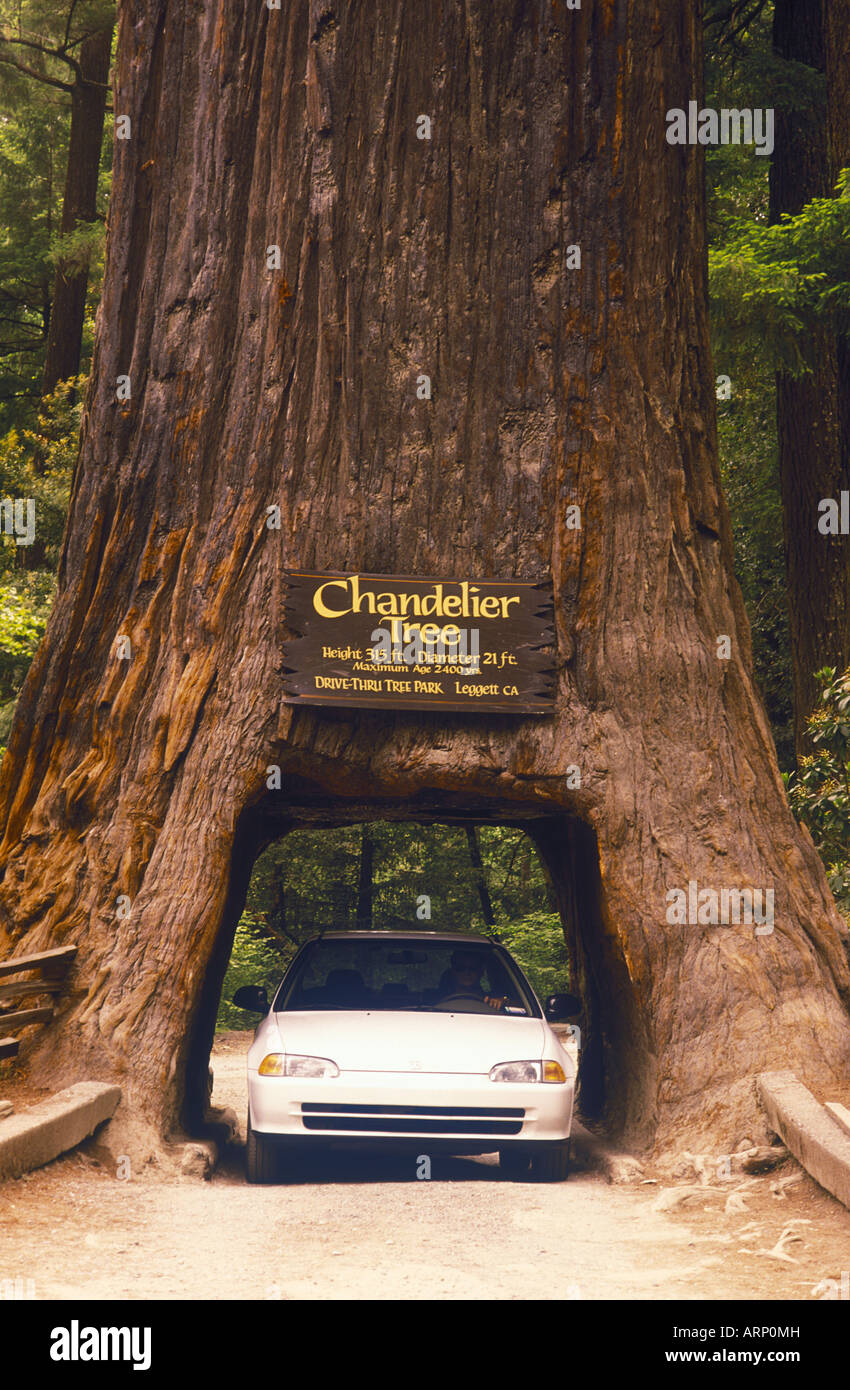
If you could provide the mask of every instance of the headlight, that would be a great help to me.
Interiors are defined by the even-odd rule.
[[[339,1075],[339,1069],[333,1061],[319,1057],[292,1055],[287,1055],[285,1062],[285,1075],[290,1076],[315,1077],[335,1077]]]
[[[339,1075],[339,1069],[335,1063],[329,1059],[307,1056],[280,1054],[268,1054],[261,1063],[258,1069],[259,1075],[268,1076],[335,1077]]]
[[[489,1080],[497,1082],[520,1083],[565,1083],[567,1078],[559,1063],[551,1060],[537,1061],[529,1061],[506,1062],[493,1067],[489,1074]]]
[[[490,1081],[520,1083],[539,1082],[541,1078],[541,1063],[537,1061],[516,1061],[497,1065],[492,1068],[489,1074]]]

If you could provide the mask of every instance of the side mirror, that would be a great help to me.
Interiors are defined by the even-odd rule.
[[[234,995],[232,1002],[238,1007],[245,1010],[265,1014],[269,1012],[269,1002],[266,991],[263,987],[248,985],[239,988]]]
[[[550,1022],[561,1022],[573,1017],[581,1012],[582,1008],[581,1000],[575,995],[568,993],[560,993],[548,997],[545,1002],[544,1009],[545,1018]]]

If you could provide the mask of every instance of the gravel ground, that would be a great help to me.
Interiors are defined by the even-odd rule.
[[[102,1147],[92,1140],[83,1149],[21,1179],[0,1184],[0,1294],[10,1278],[38,1299],[576,1299],[811,1299],[823,1296],[822,1281],[850,1268],[850,1214],[804,1176],[780,1197],[770,1190],[778,1174],[749,1180],[740,1210],[724,1212],[725,1194],[705,1193],[668,1212],[655,1206],[669,1182],[647,1168],[644,1180],[611,1186],[599,1172],[580,1167],[561,1185],[501,1181],[495,1157],[435,1160],[430,1180],[418,1180],[412,1158],[339,1153],[312,1164],[284,1186],[247,1187],[240,1144],[229,1147],[211,1181],[176,1176],[119,1181]],[[244,1056],[249,1034],[222,1037],[214,1052],[215,1102],[235,1109],[243,1125],[246,1106]],[[779,1171],[787,1177],[798,1171],[791,1161]],[[579,1140],[578,1159],[588,1150]]]

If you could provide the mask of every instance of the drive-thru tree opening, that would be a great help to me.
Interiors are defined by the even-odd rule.
[[[245,984],[263,985],[270,1000],[285,970],[302,944],[326,931],[367,930],[389,932],[471,932],[500,941],[515,956],[540,998],[569,989],[573,974],[554,889],[526,828],[455,818],[452,822],[381,820],[377,805],[368,821],[335,820],[329,827],[291,830],[261,853],[253,866],[247,898],[230,955],[218,1011],[217,1028],[248,1028],[257,1020],[232,1004],[233,993]],[[484,882],[487,922],[481,900],[479,874]],[[222,923],[226,941],[232,925]],[[345,808],[337,807],[336,817],[345,817]]]
[[[268,812],[272,796],[302,824],[309,790],[328,807],[528,822],[584,944],[576,985],[598,1027],[601,1107],[627,1142],[661,1148],[730,1145],[763,1129],[753,1079],[761,1070],[788,1066],[817,1090],[846,1074],[850,1058],[848,942],[811,841],[790,815],[752,670],[748,624],[734,573],[729,519],[717,476],[713,371],[707,337],[702,148],[667,144],[665,111],[698,95],[701,67],[698,6],[660,15],[640,0],[555,9],[547,1],[289,6],[279,11],[229,0],[212,10],[150,0],[121,10],[114,111],[129,116],[131,138],[117,143],[103,297],[55,607],[17,708],[0,775],[0,955],[74,942],[79,949],[59,1015],[24,1048],[32,1076],[52,1085],[85,1077],[119,1080],[128,1107],[166,1134],[179,1122],[185,1075],[204,1069],[228,951],[254,857],[283,828]],[[299,570],[553,581],[556,691],[551,715],[295,709],[283,700],[285,573]],[[691,913],[692,892],[775,894],[769,934]],[[683,898],[687,919],[669,918],[669,893]]]
[[[245,858],[240,863],[240,892],[247,891],[246,911],[252,901],[269,909],[259,918],[248,915],[253,928],[248,939],[263,946],[263,966],[233,978],[233,943],[241,921],[239,894],[233,894],[226,909],[196,1025],[197,1037],[189,1051],[184,1112],[189,1129],[202,1125],[206,1096],[204,1077],[217,979],[225,979],[217,1001],[218,1018],[238,984],[264,984],[269,998],[300,945],[325,930],[460,931],[490,935],[514,952],[540,997],[565,988],[580,975],[583,943],[579,930],[583,919],[588,934],[594,930],[593,905],[597,895],[593,864],[585,867],[593,892],[580,916],[576,909],[585,896],[585,883],[561,883],[565,872],[574,876],[567,819],[549,827],[545,821],[522,819],[504,827],[492,814],[483,822],[456,809],[451,817],[408,820],[404,807],[382,806],[288,808],[286,834],[271,840],[250,867],[249,884],[267,859],[265,891],[252,894],[244,876]],[[506,910],[507,879],[499,882],[494,871],[487,882],[498,916],[490,928],[482,919],[475,865],[467,850],[467,834],[484,839],[483,851],[490,864],[487,832],[510,829],[510,868],[521,854],[535,868],[536,892],[523,894],[516,883],[507,900],[520,898],[533,907],[526,917]],[[322,867],[322,842],[328,840],[328,828],[350,827],[369,838],[383,858],[371,890],[374,914],[367,924],[359,916],[361,867],[355,862]],[[431,847],[427,878],[407,867],[412,840],[422,840],[436,827],[455,838],[450,862],[439,859],[439,850],[452,842],[446,834]],[[594,1056],[600,1056],[601,1036],[586,1037],[590,1056],[589,1107],[596,1114],[603,1098],[601,1067],[592,1065]],[[266,806],[253,812],[254,828],[264,820],[263,841],[281,822],[281,799],[269,796]],[[561,851],[551,868],[535,846],[548,827]],[[313,871],[307,892],[297,892],[297,868],[307,862]],[[251,1027],[256,1019],[231,1007],[228,1026]],[[544,952],[534,933],[547,930]],[[573,964],[567,942],[572,939],[579,965]],[[307,815],[306,829],[299,821],[299,810]],[[387,840],[387,827],[396,833]]]

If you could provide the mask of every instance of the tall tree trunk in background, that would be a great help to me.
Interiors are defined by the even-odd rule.
[[[368,825],[363,825],[361,835],[356,913],[356,926],[358,930],[372,930],[373,897],[373,866],[374,846]]]
[[[480,902],[485,925],[491,927],[497,924],[488,888],[476,827],[470,826],[466,828],[466,833],[473,873]]]
[[[283,829],[364,820],[364,805],[385,818],[490,820],[533,830],[557,894],[588,1010],[583,1022],[600,1110],[627,1142],[664,1148],[727,1145],[764,1132],[753,1076],[778,1066],[829,1092],[850,1067],[848,939],[810,839],[790,814],[752,673],[748,625],[733,571],[729,518],[719,489],[706,298],[702,151],[667,144],[665,110],[701,95],[698,8],[616,0],[571,11],[543,0],[307,2],[278,10],[231,0],[209,7],[143,0],[122,10],[115,92],[135,136],[117,149],[103,300],[55,607],[20,700],[0,774],[0,955],[75,941],[79,949],[61,1012],[25,1049],[32,1077],[56,1085],[85,1076],[118,1078],[128,1105],[164,1132],[200,1106],[221,980],[255,854]],[[303,569],[554,579],[557,695],[550,717],[297,709],[281,702],[283,571]],[[668,892],[701,887],[774,889],[775,928],[670,923]],[[120,374],[132,376],[132,399],[115,400]],[[417,397],[419,373],[432,376],[431,400]],[[569,504],[581,507],[581,530],[567,527]],[[281,768],[281,790],[269,790],[269,765]]]
[[[847,341],[820,332],[810,346],[818,364],[811,375],[797,378],[777,373],[777,421],[789,606],[796,748],[798,758],[812,748],[805,734],[806,719],[818,703],[819,689],[814,673],[826,664],[842,670],[850,663],[850,536],[823,536],[818,528],[818,502],[850,487],[848,421],[850,382]],[[802,63],[826,76],[833,137],[829,139],[826,103],[813,110],[778,110],[770,182],[771,218],[798,213],[812,198],[832,195],[841,164],[850,161],[847,131],[846,95],[850,21],[845,0],[775,0],[773,43],[779,56]],[[830,23],[831,59],[827,72],[825,24]]]
[[[850,7],[842,0],[824,0],[824,45],[827,86],[827,130],[830,180],[833,185],[841,169],[850,168]],[[838,337],[836,346],[837,364],[840,463],[837,489],[850,489],[850,335],[844,334]],[[846,538],[841,538],[846,549],[837,552],[845,561],[844,577],[846,583],[850,564]],[[832,663],[839,667],[850,663],[850,650],[846,650]],[[850,599],[844,611],[850,615]]]
[[[79,46],[80,73],[71,90],[71,122],[61,225],[61,232],[66,235],[83,223],[94,222],[97,211],[97,192],[112,41],[112,28],[88,36]],[[58,382],[76,375],[79,369],[88,279],[87,270],[70,262],[59,262],[55,277],[42,385],[43,395],[53,391]]]

